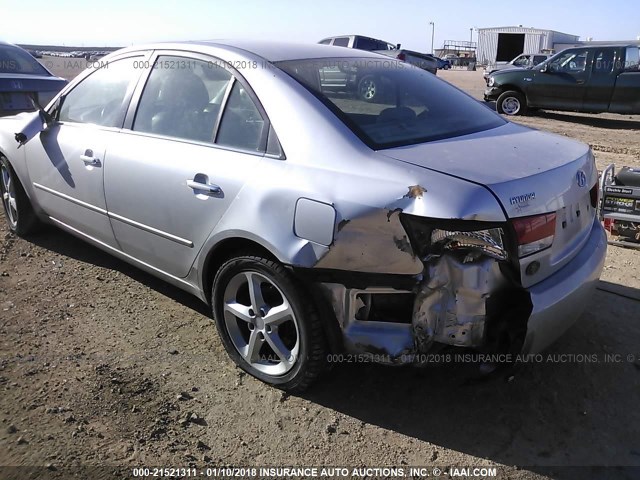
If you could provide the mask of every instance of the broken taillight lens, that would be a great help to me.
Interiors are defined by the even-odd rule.
[[[556,223],[556,214],[553,213],[513,219],[512,222],[517,236],[518,250],[518,256],[521,258],[533,254],[550,247],[553,243],[555,235]]]
[[[431,244],[435,246],[441,245],[444,250],[449,251],[476,251],[484,255],[500,260],[506,260],[508,256],[503,243],[503,231],[499,228],[474,231],[453,231],[434,229],[431,235]]]

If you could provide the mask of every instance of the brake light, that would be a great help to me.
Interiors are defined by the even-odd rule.
[[[529,217],[517,218],[512,221],[517,236],[518,250],[518,256],[521,258],[548,248],[553,244],[556,226],[556,213],[550,213],[548,214],[538,215]]]
[[[397,55],[397,59],[402,60],[400,61],[405,61],[406,57],[405,53],[400,53]]]

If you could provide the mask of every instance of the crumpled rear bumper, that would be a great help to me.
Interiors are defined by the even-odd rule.
[[[587,304],[598,281],[604,265],[607,248],[606,234],[597,217],[594,221],[589,239],[575,258],[556,273],[545,280],[529,288],[533,309],[527,325],[527,334],[523,349],[523,353],[536,353],[542,351],[562,335],[579,318]]]

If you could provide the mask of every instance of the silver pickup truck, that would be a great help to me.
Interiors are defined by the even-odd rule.
[[[374,52],[401,60],[416,66],[431,73],[436,74],[438,66],[438,61],[434,56],[401,48],[401,44],[394,44],[381,40],[359,35],[345,35],[326,38],[318,42],[321,44],[345,47]]]

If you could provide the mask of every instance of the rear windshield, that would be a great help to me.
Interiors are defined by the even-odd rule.
[[[432,74],[405,63],[392,60],[365,58],[318,59],[279,62],[275,64],[303,85],[317,97],[357,135],[374,150],[414,144],[454,137],[486,130],[503,125],[505,121],[485,106],[449,84],[438,79]]]
[[[11,74],[23,74],[44,75],[48,75],[48,72],[42,67],[39,62],[26,51],[10,45],[0,45],[0,73]]]

